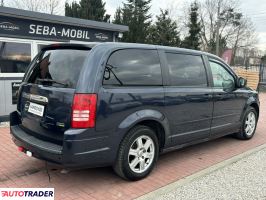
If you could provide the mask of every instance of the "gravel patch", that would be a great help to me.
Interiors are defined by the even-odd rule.
[[[9,122],[0,122],[0,128],[5,127],[9,127],[9,125],[10,127]]]
[[[179,200],[190,200],[194,199],[201,200],[211,200],[213,199],[226,200],[230,199],[235,200],[266,200],[266,149],[264,149],[247,157],[237,162],[220,169],[209,174],[201,177],[193,181],[175,189],[173,191],[155,198],[157,200],[170,200],[174,199]]]

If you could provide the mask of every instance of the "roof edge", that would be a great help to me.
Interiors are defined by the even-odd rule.
[[[25,10],[7,7],[1,7],[0,5],[0,15],[4,15],[5,16],[21,18],[34,20],[39,21],[43,21],[53,23],[58,23],[68,25],[78,26],[85,27],[93,28],[97,29],[108,30],[116,32],[124,32],[129,30],[128,26],[121,25],[108,23],[104,22],[100,22],[96,21],[83,19],[70,17],[55,15],[48,14],[44,13],[36,12]]]

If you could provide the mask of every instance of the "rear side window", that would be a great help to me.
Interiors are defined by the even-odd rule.
[[[182,54],[170,53],[166,53],[166,55],[168,63],[170,78],[170,82],[172,86],[207,86],[207,80],[206,71],[201,56],[190,55]]]
[[[120,50],[113,53],[110,57],[107,63],[105,70],[103,82],[104,85],[123,86],[153,86],[162,85],[162,79],[160,63],[157,51],[156,50],[128,49]]]
[[[85,58],[88,54],[88,50],[64,49],[56,49],[54,50],[47,50],[41,54],[40,58],[36,59],[33,70],[30,73],[30,77],[28,82],[33,83],[60,87],[75,88],[78,80],[80,71],[84,63]]]

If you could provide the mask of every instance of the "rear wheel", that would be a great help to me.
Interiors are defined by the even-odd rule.
[[[158,157],[159,147],[158,140],[156,134],[153,130],[146,126],[137,126],[130,130],[128,134],[121,143],[116,162],[114,168],[115,172],[121,177],[125,179],[132,180],[138,180],[143,178],[147,176],[152,170],[156,162]]]
[[[235,134],[236,137],[240,139],[246,140],[250,139],[254,136],[257,124],[258,114],[256,110],[252,107],[248,107],[244,115],[240,132]]]

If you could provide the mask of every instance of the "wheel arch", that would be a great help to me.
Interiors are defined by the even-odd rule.
[[[246,115],[247,111],[247,110],[249,107],[254,108],[257,112],[257,119],[258,121],[259,113],[259,102],[257,101],[250,101],[250,102],[246,104],[243,110],[241,117],[241,124],[239,132],[238,132],[234,134],[236,138],[243,140],[251,139],[255,133],[255,129],[254,132],[253,131],[252,135],[247,135],[243,129],[244,124],[242,123],[245,123],[245,119],[244,119]]]
[[[253,107],[256,111],[258,116],[256,117],[259,117],[259,105],[255,102],[252,103],[248,106]]]
[[[251,98],[249,98],[245,106],[244,107],[244,108],[241,115],[241,120],[242,122],[245,113],[248,107],[253,107],[257,112],[258,117],[257,115],[258,118],[259,116],[259,109],[260,111],[259,106],[258,100],[253,97]]]
[[[135,125],[135,126],[139,125],[143,125],[148,127],[152,129],[155,132],[158,139],[159,144],[160,148],[161,151],[164,148],[165,144],[165,130],[162,124],[159,122],[155,120],[144,120],[140,122]]]
[[[162,113],[156,110],[142,110],[131,114],[120,123],[119,128],[120,129],[124,129],[127,133],[123,136],[125,137],[130,130],[134,127],[138,125],[142,125],[150,127],[156,134],[158,138],[160,146],[160,150],[161,150],[171,144],[170,135],[169,123],[168,121]]]

